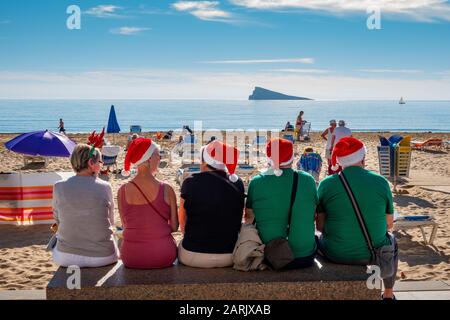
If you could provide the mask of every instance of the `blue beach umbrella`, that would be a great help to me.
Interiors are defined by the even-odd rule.
[[[113,133],[113,140],[115,144],[115,138],[114,134],[117,133],[119,133],[121,129],[118,123],[115,111],[114,105],[112,105],[110,111],[107,128],[107,133]]]
[[[5,146],[8,150],[19,153],[34,156],[69,157],[77,144],[65,135],[50,131],[45,130],[43,131],[36,131],[22,134],[5,143]]]
[[[107,128],[107,133],[119,133],[121,130],[119,125],[117,119],[115,111],[114,105],[112,105],[110,111]]]

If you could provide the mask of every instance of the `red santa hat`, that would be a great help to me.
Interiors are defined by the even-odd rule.
[[[289,140],[278,138],[274,138],[269,141],[266,147],[266,152],[270,166],[274,169],[274,174],[277,176],[281,176],[283,172],[279,167],[286,166],[292,164],[294,158],[293,143]]]
[[[130,168],[132,165],[137,166],[143,163],[148,160],[152,156],[155,151],[160,149],[160,147],[150,139],[146,138],[138,138],[133,140],[129,147],[125,158],[124,165],[124,169],[121,174],[127,178],[130,174]]]
[[[230,173],[229,179],[233,182],[238,181],[238,177],[235,172],[239,157],[239,150],[232,146],[224,143],[217,140],[214,140],[207,145],[202,147],[201,153],[202,152],[203,159],[207,164],[216,169]]]
[[[332,165],[331,169],[334,171],[338,170],[339,166],[346,167],[356,164],[362,161],[365,157],[367,151],[365,145],[359,140],[355,138],[351,137],[345,137],[340,139],[333,149],[332,156]]]

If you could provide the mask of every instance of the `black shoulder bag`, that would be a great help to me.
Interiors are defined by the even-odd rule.
[[[295,259],[291,248],[287,239],[279,237],[270,241],[266,244],[264,252],[265,258],[270,264],[273,269],[278,270],[282,269]],[[288,223],[287,230],[287,236],[289,235],[290,225],[291,225],[292,209],[296,198],[296,194],[298,183],[298,173],[294,171],[293,174],[293,183],[290,202]]]
[[[390,277],[395,273],[395,265],[394,261],[396,253],[395,240],[393,236],[389,232],[387,235],[391,244],[383,246],[379,248],[375,248],[359,206],[357,202],[353,192],[342,170],[339,174],[339,177],[344,187],[351,202],[359,225],[367,244],[369,250],[371,255],[371,259],[370,263],[379,266],[380,270],[380,277],[383,279]]]

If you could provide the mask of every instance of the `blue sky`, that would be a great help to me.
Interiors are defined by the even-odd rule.
[[[435,0],[291,0],[149,1],[45,0],[39,1],[5,0],[0,2],[0,98],[100,98],[201,99],[246,99],[254,86],[261,86],[291,94],[321,99],[398,99],[401,95],[410,99],[450,99],[450,2]],[[66,10],[69,5],[78,5],[81,9],[81,30],[69,30],[66,26],[67,15]],[[381,30],[369,30],[366,24],[369,14],[365,10],[375,4],[381,14]]]

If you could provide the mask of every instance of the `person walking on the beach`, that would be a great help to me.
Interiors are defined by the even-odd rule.
[[[298,141],[302,140],[301,139],[302,134],[303,120],[304,111],[300,111],[300,112],[297,118],[296,122],[297,140]]]
[[[81,267],[100,267],[115,263],[118,259],[118,251],[114,241],[112,229],[114,225],[114,198],[110,184],[98,178],[102,163],[102,156],[99,150],[93,146],[85,144],[78,144],[73,151],[70,158],[71,165],[76,175],[64,181],[57,182],[54,186],[53,193],[53,209],[57,232],[57,241],[52,253],[55,264],[65,267],[75,265]]]
[[[137,174],[131,181],[120,187],[118,194],[118,206],[124,229],[121,256],[124,265],[129,268],[144,269],[164,268],[172,266],[177,257],[177,250],[176,243],[171,233],[178,230],[177,201],[175,193],[172,187],[166,183],[156,179],[155,175],[160,162],[160,147],[149,138],[138,138],[132,141],[125,158],[123,176],[129,176],[131,165],[138,166]]]
[[[64,122],[62,118],[60,118],[59,121],[59,125],[58,130],[59,128],[59,133],[61,133],[65,134],[66,132]]]
[[[332,149],[331,147],[332,139],[332,135],[337,125],[336,119],[335,121],[334,119],[329,122],[330,126],[322,132],[321,137],[326,141],[327,141],[325,149],[325,159],[326,157],[328,163],[328,167],[327,174],[330,175],[334,173],[331,169],[332,164],[331,163],[331,153]]]
[[[352,136],[352,132],[348,127],[347,129],[346,124],[344,120],[339,120],[338,125],[338,127],[334,129],[334,130],[331,137],[330,149],[330,153],[331,155],[334,147],[342,138],[346,137],[350,137]],[[342,169],[339,165],[334,171],[332,167],[331,166],[331,171],[330,169],[331,174],[339,173]]]
[[[345,264],[368,265],[375,264],[382,261],[385,274],[383,280],[385,289],[382,298],[390,300],[395,299],[393,291],[398,265],[398,249],[395,238],[389,233],[393,227],[393,198],[388,181],[380,175],[365,169],[366,148],[362,142],[352,137],[345,137],[338,142],[333,151],[332,158],[333,166],[340,164],[343,168],[342,173],[329,176],[320,182],[318,189],[319,206],[317,210],[316,223],[317,229],[323,234],[319,240],[319,251],[332,262]],[[375,252],[368,249],[371,242]],[[375,259],[375,256],[383,255],[381,259]],[[357,216],[359,209],[362,219]],[[352,204],[354,198],[355,205]],[[350,188],[346,189],[347,184]]]
[[[245,191],[243,182],[234,174],[239,156],[239,149],[216,140],[201,148],[202,161],[200,166],[201,172],[186,178],[181,187],[181,197],[179,214],[180,228],[185,235],[179,246],[179,261],[185,265],[193,267],[205,268],[228,267],[233,265],[233,252],[241,226],[244,211]]]

